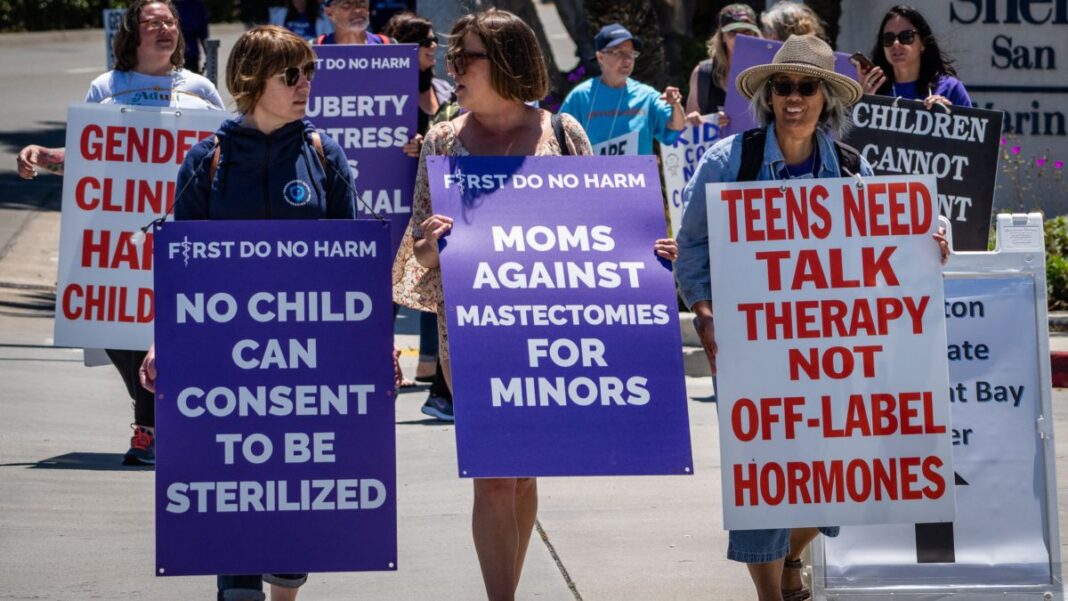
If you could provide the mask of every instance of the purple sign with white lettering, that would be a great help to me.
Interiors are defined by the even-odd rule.
[[[628,157],[429,157],[428,166],[434,211],[454,218],[453,230],[442,241],[441,258],[455,404],[459,471],[463,477],[503,477],[687,474],[693,473],[675,288],[670,265],[654,255],[654,241],[666,237],[660,181],[654,156]]]
[[[736,36],[729,77],[729,83],[726,93],[725,110],[730,120],[729,124],[721,129],[720,136],[724,137],[744,132],[758,126],[749,110],[749,101],[742,97],[735,85],[738,74],[750,67],[772,63],[775,54],[783,44],[779,41],[741,35]],[[856,72],[849,60],[849,54],[835,51],[835,72],[855,80]]]
[[[418,45],[316,45],[317,69],[305,115],[342,147],[351,167],[355,182],[357,210],[362,214],[377,213],[391,221],[391,248],[395,255],[409,220],[418,159],[407,156],[402,149],[417,132],[418,90]]]
[[[155,336],[157,360],[156,574],[161,575],[293,573],[397,569],[395,444],[392,348],[391,258],[387,228],[374,221],[281,221],[168,222],[155,234]]]

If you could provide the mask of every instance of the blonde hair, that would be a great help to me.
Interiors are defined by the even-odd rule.
[[[282,27],[271,25],[265,25],[253,28],[242,35],[235,44],[228,59],[226,79],[227,87],[234,99],[238,112],[245,114],[251,113],[264,93],[268,80],[291,66],[301,66],[316,59],[309,43],[299,36]]]
[[[805,4],[786,0],[778,2],[762,14],[760,20],[765,36],[780,41],[784,41],[792,35],[807,35],[812,34],[829,43],[823,22],[815,12]]]

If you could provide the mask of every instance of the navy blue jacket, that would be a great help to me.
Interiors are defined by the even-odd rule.
[[[174,215],[176,220],[231,219],[356,219],[355,205],[351,189],[352,175],[341,147],[324,133],[320,135],[326,158],[325,170],[310,137],[315,128],[309,121],[294,121],[267,135],[255,129],[242,126],[237,120],[231,119],[224,122],[215,135],[221,147],[219,163],[213,181],[209,181],[211,164],[216,142],[213,138],[204,139],[189,151],[178,174],[176,189],[181,195],[175,200]]]

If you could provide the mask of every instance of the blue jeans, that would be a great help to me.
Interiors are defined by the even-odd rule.
[[[426,361],[431,362],[436,360],[438,355],[439,345],[437,323],[437,314],[432,312],[420,312],[419,317],[420,321],[419,354],[420,361]]]
[[[307,574],[269,574],[267,575],[221,575],[217,576],[218,601],[264,601],[266,597],[262,591],[263,581],[286,588],[299,588],[307,579]]]

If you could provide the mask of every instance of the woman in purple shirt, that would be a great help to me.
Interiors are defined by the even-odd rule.
[[[941,50],[928,23],[916,9],[906,5],[897,5],[888,10],[881,23],[875,46],[871,52],[874,68],[867,69],[861,67],[858,74],[865,93],[921,100],[930,108],[934,104],[972,106],[971,100],[962,82],[957,77],[952,62]]]

